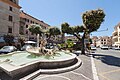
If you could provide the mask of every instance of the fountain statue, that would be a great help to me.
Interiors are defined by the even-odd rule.
[[[44,39],[41,39],[41,40],[40,44],[41,42],[40,47],[34,48],[28,48],[27,51],[28,52],[32,54],[34,54],[38,56],[43,55],[51,55],[55,54],[58,50],[58,48],[54,47],[56,48],[50,49],[46,49],[45,46],[47,43],[48,42]]]
[[[52,55],[56,53],[57,50],[58,52],[58,48],[54,47],[53,49],[46,49],[45,47],[47,43],[47,41],[45,35],[42,35],[42,37],[40,41],[40,47],[39,44],[39,39],[36,40],[38,40],[37,43],[37,48],[31,48],[27,49],[27,53],[28,52],[32,54],[34,54],[38,56],[43,55]],[[39,38],[38,36],[37,38]]]

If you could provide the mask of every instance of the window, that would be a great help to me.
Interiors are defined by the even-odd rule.
[[[12,27],[8,26],[8,33],[12,33]]]
[[[26,28],[28,28],[28,25],[26,25]]]
[[[32,24],[32,21],[31,22]]]
[[[27,19],[28,24],[29,23],[29,19]]]
[[[26,34],[28,34],[28,31],[26,31]]]
[[[13,22],[11,21],[13,21],[13,17],[9,15],[9,21]]]
[[[12,7],[10,5],[9,10],[12,11]]]
[[[103,43],[106,44],[106,42]]]
[[[24,17],[25,21],[27,21],[26,17],[25,19]]]
[[[13,3],[13,0],[9,0],[12,1]]]
[[[34,35],[32,32],[31,35]]]

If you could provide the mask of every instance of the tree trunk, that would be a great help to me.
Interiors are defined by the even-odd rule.
[[[81,54],[85,54],[85,47],[84,43],[85,35],[85,31],[82,37],[82,45]]]
[[[85,54],[85,47],[84,43],[85,35],[85,31],[82,37],[82,45],[81,54]],[[76,34],[72,34],[75,36],[80,40],[81,38]]]
[[[65,33],[62,33],[62,41],[64,44],[65,40]]]

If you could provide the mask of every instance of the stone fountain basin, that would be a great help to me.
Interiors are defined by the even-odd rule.
[[[40,69],[54,69],[66,67],[71,65],[75,62],[76,56],[76,55],[71,53],[69,54],[64,54],[63,53],[62,58],[60,56],[52,58],[53,56],[47,59],[42,58],[38,58],[40,57],[34,59],[32,58],[26,58],[31,54],[27,52],[16,52],[16,53],[8,55],[4,55],[0,56],[0,60],[4,60],[2,59],[7,57],[7,59],[9,59],[13,62],[8,62],[10,61],[6,62],[0,63],[0,70],[6,72],[9,76],[13,77],[28,73],[33,72]],[[24,61],[26,62],[23,62]],[[21,62],[23,63],[20,63]]]
[[[69,57],[65,59],[57,60],[48,60],[40,61],[40,66],[39,64],[40,68],[42,68],[45,69],[43,68],[47,69],[58,68],[62,68],[67,66],[72,65],[72,64],[74,61],[76,57],[76,55],[74,54],[72,54],[72,57]]]

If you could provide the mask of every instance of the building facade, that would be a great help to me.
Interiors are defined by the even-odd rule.
[[[110,47],[112,46],[112,37],[107,36],[103,36],[97,37],[98,36],[94,36],[90,39],[92,39],[92,44],[97,47],[103,47],[101,46],[106,45]]]
[[[21,7],[19,5],[19,0],[0,0],[0,42],[3,42],[3,35],[7,34],[11,34],[15,36],[15,38],[17,38],[19,34],[19,22],[20,20],[19,15],[19,11]]]
[[[20,11],[20,27],[19,32],[21,36],[22,34],[23,38],[24,36],[26,40],[36,40],[36,35],[31,33],[28,29],[29,25],[32,24],[36,24],[40,25],[43,29],[47,29],[51,26],[46,23],[28,14],[23,11]]]
[[[101,46],[106,45],[110,47],[112,46],[112,37],[106,36],[102,36],[98,37],[98,39],[96,41],[96,47],[103,47]]]
[[[113,42],[112,46],[114,46],[120,48],[120,23],[114,27],[114,32],[112,34],[112,38]]]

